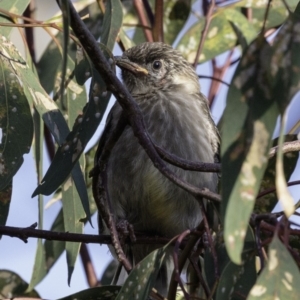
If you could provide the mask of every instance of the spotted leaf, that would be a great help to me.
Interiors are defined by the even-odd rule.
[[[6,50],[3,47],[0,51],[0,135],[1,139],[0,148],[0,190],[4,189],[7,185],[11,182],[12,178],[19,169],[23,162],[23,155],[29,152],[31,146],[33,135],[33,123],[29,105],[25,94],[23,88],[24,83],[21,78],[17,75],[13,67],[13,64],[17,64],[21,67],[25,67],[26,63],[22,60],[14,60]],[[7,41],[3,36],[2,45]]]
[[[144,300],[148,299],[151,290],[154,284],[160,268],[164,260],[166,253],[166,246],[154,251],[136,265],[134,269],[130,273],[127,279],[117,297],[116,300],[127,299],[135,299]]]
[[[260,185],[261,180],[266,168],[268,160],[268,153],[270,148],[272,135],[278,114],[278,109],[276,103],[272,101],[271,90],[271,85],[268,79],[267,72],[269,64],[268,59],[270,56],[270,45],[262,38],[257,38],[247,49],[243,56],[234,76],[229,90],[227,104],[223,117],[222,140],[222,146],[221,150],[222,160],[222,208],[221,212],[224,219],[224,231],[226,248],[231,259],[237,264],[241,263],[241,253],[248,223]]]
[[[97,287],[84,290],[68,296],[63,298],[57,299],[60,300],[92,300],[96,299],[107,300],[115,300],[117,295],[121,288],[120,286],[100,286],[102,287]]]
[[[283,299],[296,300],[300,299],[300,288],[299,284],[300,280],[300,275],[299,270],[292,257],[286,248],[280,241],[277,236],[274,236],[273,240],[269,248],[267,265],[266,266],[258,278],[256,283],[251,290],[247,300],[256,300],[261,299],[268,300]]]

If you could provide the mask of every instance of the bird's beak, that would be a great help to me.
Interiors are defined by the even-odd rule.
[[[125,69],[135,74],[139,74],[148,75],[148,73],[147,69],[141,67],[137,64],[133,62],[132,62],[127,58],[125,58],[121,56],[114,56],[117,67],[118,65],[121,69]]]

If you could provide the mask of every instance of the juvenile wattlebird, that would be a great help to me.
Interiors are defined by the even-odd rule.
[[[121,57],[116,57],[116,63],[122,70],[122,79],[141,110],[146,128],[153,142],[176,156],[193,161],[213,163],[218,150],[219,138],[218,132],[210,114],[206,97],[201,93],[197,75],[194,70],[178,51],[163,43],[143,43],[124,52]],[[112,206],[112,212],[116,223],[125,220],[132,225],[135,231],[142,232],[146,234],[172,238],[186,230],[195,228],[202,219],[200,206],[193,196],[170,181],[156,169],[144,150],[140,145],[130,126],[127,126],[111,152],[107,167],[107,182],[108,192]],[[217,174],[187,171],[169,164],[167,165],[178,177],[200,188],[207,188],[212,191],[216,191],[218,179]],[[132,245],[133,261],[138,262],[156,248],[152,245]],[[116,126],[122,111],[121,107],[117,102],[113,107],[107,122],[107,130],[113,130]],[[156,286],[165,296],[168,285],[170,270],[165,266],[160,273]],[[100,225],[100,233],[107,233],[107,229]],[[101,146],[105,141],[104,135],[100,141]],[[96,155],[96,162],[100,154]]]

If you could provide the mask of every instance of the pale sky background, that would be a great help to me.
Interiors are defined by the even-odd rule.
[[[31,195],[37,185],[35,167],[31,152],[30,154],[24,156],[24,163],[14,178],[13,185],[13,193],[7,225],[19,227],[27,227],[38,221],[38,211],[37,198],[32,199]],[[66,296],[75,292],[88,288],[80,259],[77,260],[70,287],[67,284],[67,273],[66,256],[63,254],[47,276],[36,288],[42,297],[48,299],[54,299]],[[36,247],[37,240],[33,238],[28,239],[27,245],[19,239],[3,236],[0,242],[1,255],[0,256],[0,269],[6,269],[11,270],[19,274],[25,281],[29,282],[31,277]],[[97,274],[100,277],[104,269],[107,265],[111,257],[106,246],[92,245],[88,245]],[[36,0],[36,5],[38,9],[36,13],[36,19],[41,20],[45,20],[51,17],[54,13],[58,11],[55,1]],[[218,97],[213,108],[212,113],[215,120],[218,121],[224,108],[226,95],[228,88],[223,84]],[[287,129],[288,131],[299,118],[300,104],[299,106],[299,95],[292,103],[289,112]],[[60,203],[56,203],[44,212],[44,228],[49,229],[53,222],[60,208]],[[41,28],[36,31],[36,42],[38,45],[37,51],[38,57],[46,46],[49,40],[48,36]],[[95,216],[93,218],[94,229],[89,224],[85,228],[85,233],[90,234],[98,234],[97,223]],[[198,73],[207,75],[211,74],[210,68],[209,64],[204,64],[199,68]],[[204,94],[208,95],[209,80],[203,79],[200,82]],[[290,190],[295,200],[299,200],[299,187],[292,187]],[[300,180],[300,167],[299,160],[296,171],[290,180]],[[13,34],[13,41],[19,49],[20,39],[17,34]],[[232,67],[224,81],[230,82],[230,79],[234,71]],[[49,164],[47,161],[47,154],[45,154],[45,172]],[[45,205],[51,197],[45,197]],[[277,137],[278,131],[278,127],[273,135]],[[222,55],[218,60],[222,62]]]

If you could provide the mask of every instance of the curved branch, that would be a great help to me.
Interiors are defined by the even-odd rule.
[[[283,153],[293,152],[300,151],[300,140],[296,140],[296,141],[289,142],[285,142],[283,145],[282,149]],[[271,148],[269,154],[269,158],[274,157],[278,150],[278,146],[274,146],[276,147]]]
[[[167,151],[159,146],[158,145],[154,144],[154,146],[161,158],[167,162],[171,164],[181,168],[185,170],[195,171],[208,172],[220,172],[221,170],[221,164],[219,163],[209,163],[197,162],[184,159],[177,156]]]
[[[264,191],[263,190],[260,194],[259,192],[259,195],[255,198],[258,199],[268,194],[272,193],[276,191],[276,189],[277,188],[273,187],[268,189]],[[289,182],[288,181],[287,186],[289,186],[300,185],[300,180],[295,181]]]
[[[200,42],[198,46],[197,52],[195,58],[193,66],[194,66],[195,69],[197,67],[200,56],[201,53],[203,48],[206,37],[208,33],[209,28],[212,18],[213,14],[216,4],[215,5],[215,0],[211,0],[206,16],[205,21],[204,27],[201,33],[201,37]]]

